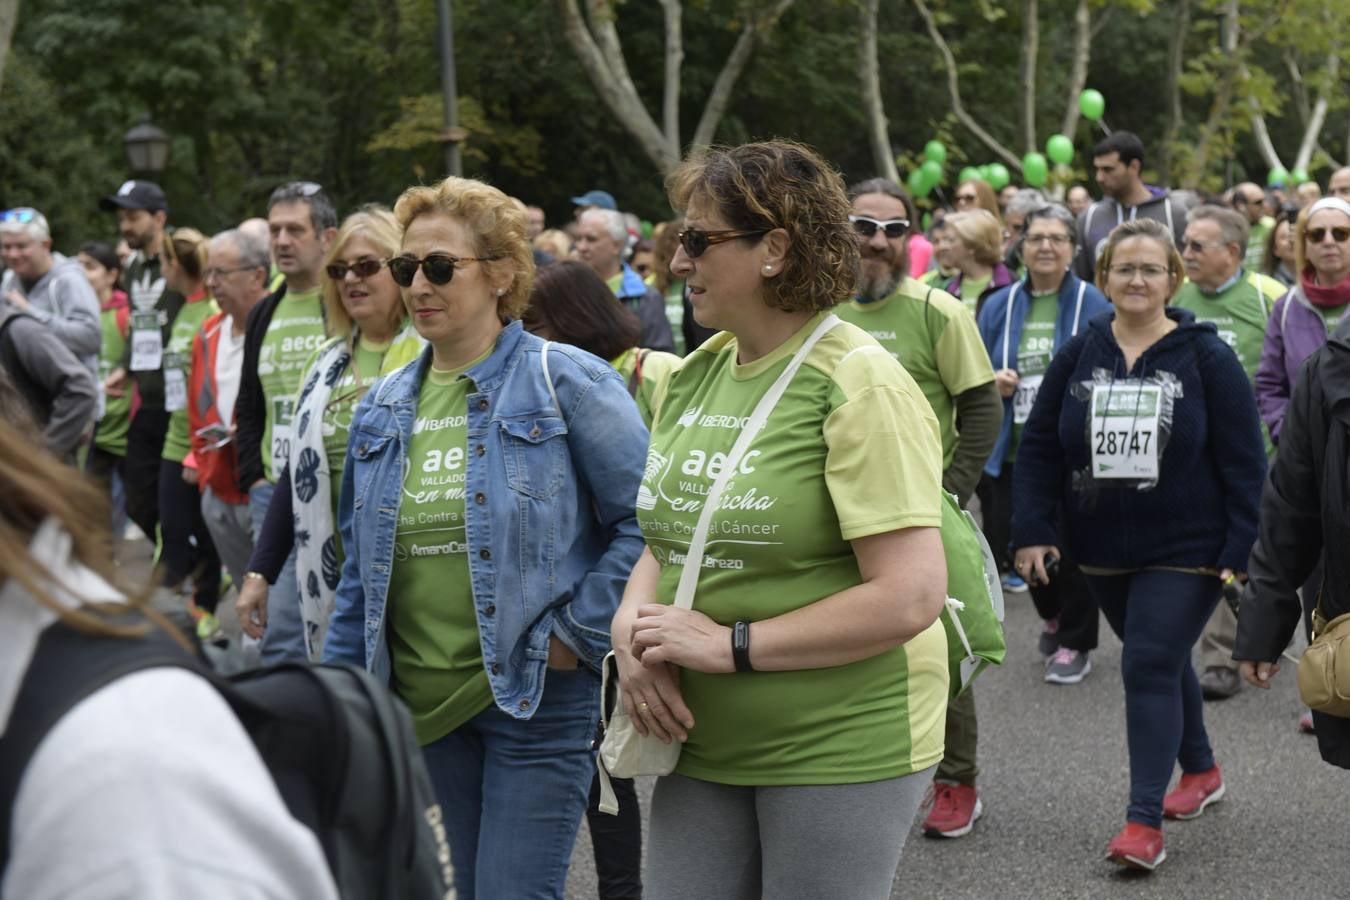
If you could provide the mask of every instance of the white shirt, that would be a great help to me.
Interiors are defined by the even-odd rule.
[[[204,679],[184,669],[155,668],[123,676],[74,706],[44,737],[26,768],[13,808],[11,854],[0,895],[28,900],[104,900],[108,898],[223,900],[338,899],[318,838],[291,816],[253,744],[225,701]],[[21,679],[43,629],[57,617],[11,578],[0,591],[0,731],[7,725]],[[70,539],[51,519],[38,530],[29,551],[64,579],[55,592],[63,605],[75,605],[75,594],[105,600],[114,590],[70,558]]]
[[[228,427],[233,420],[233,413],[241,381],[244,350],[245,334],[241,334],[236,338],[233,332],[232,317],[226,316],[219,322],[223,332],[219,340],[215,362],[216,405],[222,422]]]

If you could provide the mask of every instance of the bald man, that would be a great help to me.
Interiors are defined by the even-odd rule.
[[[1332,175],[1328,185],[1328,195],[1340,197],[1350,202],[1350,166],[1346,166],[1339,169]]]
[[[1244,182],[1233,187],[1230,202],[1233,209],[1245,217],[1249,227],[1249,234],[1243,261],[1244,268],[1250,272],[1258,272],[1262,270],[1266,237],[1275,224],[1275,219],[1266,214],[1264,206],[1265,193],[1256,183]]]

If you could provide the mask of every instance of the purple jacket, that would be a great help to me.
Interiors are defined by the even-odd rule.
[[[1327,342],[1327,327],[1321,315],[1297,284],[1275,303],[1270,316],[1259,364],[1255,377],[1255,391],[1261,418],[1268,426],[1272,441],[1277,442],[1292,390],[1304,361]]]

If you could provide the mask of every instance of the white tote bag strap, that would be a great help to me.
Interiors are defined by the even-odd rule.
[[[702,566],[708,531],[721,494],[751,443],[762,428],[809,352],[820,338],[841,322],[837,316],[831,314],[824,317],[797,351],[779,377],[760,399],[746,424],[735,441],[719,474],[715,479],[703,504],[684,564],[674,600],[675,606],[687,609],[692,607],[698,577]]]
[[[550,341],[545,341],[540,353],[541,365],[542,373],[554,406],[558,413],[559,417],[565,419],[551,377],[548,360],[548,352],[552,342]]]

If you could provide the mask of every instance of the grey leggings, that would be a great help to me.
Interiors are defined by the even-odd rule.
[[[647,900],[742,900],[843,897],[859,900],[886,900],[889,896],[905,842],[933,775],[934,767],[899,778],[858,784],[750,787],[722,785],[677,775],[661,777],[655,786],[650,815],[646,892]]]

